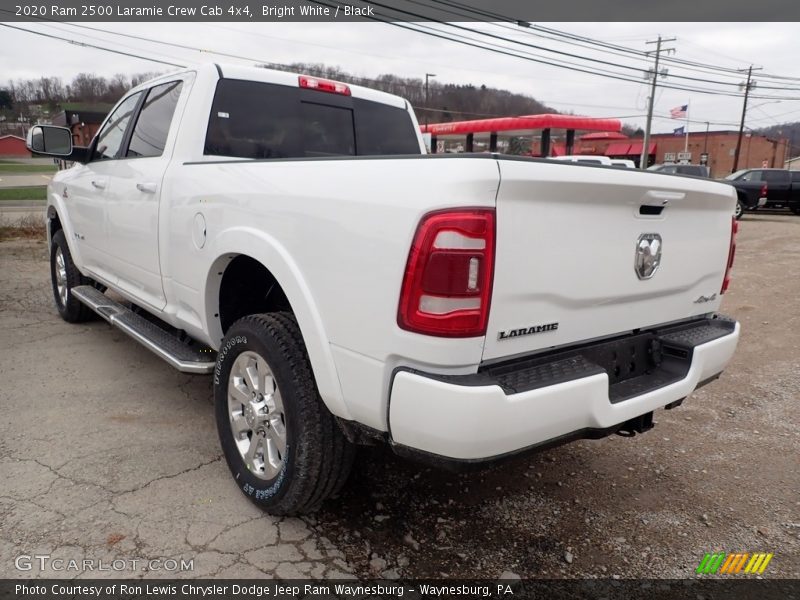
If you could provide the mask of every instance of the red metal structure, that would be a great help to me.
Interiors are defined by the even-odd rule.
[[[466,137],[466,152],[472,152],[475,134],[489,134],[489,150],[493,152],[497,149],[497,134],[512,136],[530,135],[535,131],[541,131],[540,156],[549,156],[551,148],[550,139],[552,129],[566,129],[566,142],[567,154],[571,154],[575,138],[575,131],[619,132],[623,126],[620,120],[556,114],[542,114],[540,115],[531,115],[429,124],[420,128],[423,133],[430,133],[432,138],[431,146],[435,153],[437,139],[441,138]]]

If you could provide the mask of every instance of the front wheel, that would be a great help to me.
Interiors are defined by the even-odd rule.
[[[51,283],[56,307],[61,317],[67,322],[76,323],[90,320],[94,318],[94,314],[92,310],[80,302],[71,292],[74,287],[91,283],[91,280],[82,275],[73,262],[63,230],[59,230],[54,234],[51,242],[50,257]]]
[[[345,437],[319,395],[299,328],[291,313],[269,313],[244,317],[232,325],[220,346],[214,377],[214,389],[217,427],[226,461],[240,489],[257,505],[274,515],[291,515],[312,512],[341,487],[348,476],[356,449]]]

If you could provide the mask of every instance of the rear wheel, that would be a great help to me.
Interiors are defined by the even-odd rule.
[[[270,313],[244,317],[230,327],[219,351],[214,380],[216,415],[219,436],[227,463],[239,487],[254,503],[272,514],[288,515],[312,512],[327,498],[338,490],[348,477],[356,449],[346,438],[319,396],[299,328],[291,313]]]
[[[59,230],[54,235],[51,243],[50,258],[51,280],[55,303],[59,313],[65,321],[73,323],[91,320],[94,316],[93,311],[83,304],[72,295],[71,290],[75,287],[92,283],[90,279],[82,275],[73,262],[63,230]]]
[[[736,219],[739,220],[743,215],[745,210],[741,200],[738,200],[735,208],[735,212],[734,214]]]

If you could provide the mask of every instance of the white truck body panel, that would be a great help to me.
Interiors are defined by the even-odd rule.
[[[591,339],[716,311],[721,301],[722,268],[727,259],[732,213],[737,199],[730,186],[701,180],[678,181],[664,177],[651,177],[652,173],[566,164],[505,160],[499,162],[502,181],[497,201],[497,254],[491,312],[483,360],[492,360]],[[662,235],[662,263],[653,278],[640,281],[634,269],[635,248],[640,235],[652,232]],[[532,335],[500,339],[499,332],[557,322],[559,329]],[[639,208],[644,205],[662,209],[659,215],[642,215]],[[715,297],[709,302],[695,303],[699,297]]]
[[[57,174],[49,187],[48,207],[61,221],[77,268],[171,325],[217,350],[225,333],[219,319],[221,275],[232,258],[243,254],[259,262],[273,275],[285,293],[298,322],[321,397],[333,414],[385,433],[400,443],[457,458],[473,458],[525,447],[565,427],[600,424],[679,399],[714,369],[721,370],[735,347],[739,331],[697,353],[698,362],[683,382],[611,408],[603,408],[602,376],[551,391],[550,415],[530,420],[549,388],[506,397],[502,413],[491,407],[501,390],[439,384],[399,370],[450,375],[472,375],[486,364],[714,312],[719,306],[719,290],[727,260],[735,195],[731,187],[712,182],[615,169],[536,160],[503,160],[493,156],[346,157],[331,159],[248,160],[204,154],[204,141],[220,69],[211,65],[149,81],[130,93],[170,81],[185,82],[162,157],[122,159],[79,165]],[[398,302],[411,244],[420,220],[430,211],[457,207],[496,209],[496,249],[493,290],[487,335],[462,338],[422,335],[398,327]],[[653,279],[639,281],[633,269],[635,246],[640,235],[652,232],[663,237],[663,262]],[[297,86],[297,74],[224,65],[224,78]],[[394,96],[350,85],[352,96],[404,109],[418,133],[416,118],[407,102]],[[463,420],[463,406],[474,406],[488,431],[496,430],[501,439],[453,440],[474,433],[476,415]],[[558,330],[500,340],[499,332],[558,321]],[[560,418],[560,397],[592,387],[586,399],[574,399]],[[642,204],[663,206],[660,216],[638,214]],[[429,424],[414,432],[414,414]],[[421,155],[425,152],[421,136],[417,134]]]

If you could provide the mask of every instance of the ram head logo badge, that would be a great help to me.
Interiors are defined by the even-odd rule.
[[[635,270],[637,275],[640,280],[644,280],[652,278],[660,265],[662,252],[662,239],[660,235],[655,233],[646,233],[639,236],[636,246],[635,259]]]

